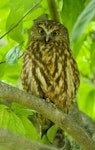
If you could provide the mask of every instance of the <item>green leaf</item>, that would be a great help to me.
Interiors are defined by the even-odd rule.
[[[0,73],[0,79],[6,82],[7,83],[11,84],[15,86],[17,86],[18,80],[20,76],[21,70],[21,64],[20,63],[16,63],[12,65],[9,65],[5,63],[5,64],[0,65],[0,70],[2,70]]]
[[[21,9],[22,6],[23,8],[23,0],[18,0],[20,1],[16,0],[12,1],[14,0],[10,0],[9,4],[10,8]]]
[[[47,134],[48,140],[49,138],[50,143],[53,143],[53,141],[56,135],[57,129],[58,131],[58,126],[54,125],[52,127],[48,129]]]
[[[2,127],[7,128],[9,120],[9,116],[8,107],[3,105],[0,105],[0,127]]]
[[[72,38],[74,42],[78,40],[86,27],[88,24],[92,19],[95,15],[95,1],[93,0],[91,1],[90,2],[87,6],[86,8],[85,6],[85,8],[78,18],[73,28],[72,33]]]
[[[95,119],[95,86],[92,84],[91,83],[90,79],[86,80],[88,79],[82,79],[81,82],[78,95],[78,102],[80,110],[84,111],[86,113],[91,117]]]
[[[90,49],[91,59],[90,63],[90,67],[93,72],[95,72],[95,41],[93,41],[93,42]]]
[[[26,107],[16,103],[12,103],[12,109],[15,113],[16,114],[20,116],[21,115],[26,116],[26,117],[30,115],[33,115],[33,110],[30,109]]]
[[[78,16],[81,12],[82,11],[84,6],[83,7],[83,3],[82,0],[75,0],[77,1],[69,0],[64,0],[63,3],[63,7],[61,13],[61,17],[62,23],[68,28],[69,34],[70,32],[71,34],[72,28]]]
[[[22,116],[20,116],[20,118],[24,126],[25,130],[25,136],[32,139],[33,140],[40,141],[40,135],[37,131],[33,124],[31,124],[33,123],[29,121],[26,117]]]
[[[36,9],[36,4],[39,4],[40,2],[40,0],[38,1],[39,0],[29,1],[28,2],[25,0],[24,1],[20,0],[21,1],[14,0],[14,2],[10,1],[10,12],[8,18],[7,17],[6,28],[7,30],[11,30],[12,31],[8,33],[8,36],[14,40],[20,43],[21,42],[23,41],[24,32],[23,25],[23,17],[26,16],[27,11],[29,11],[31,7],[31,12]]]
[[[63,7],[63,2],[64,4],[63,0],[59,0],[61,1],[57,0],[56,5],[57,3],[58,12],[60,13],[61,12]]]
[[[35,0],[31,1],[33,0],[26,1],[28,0],[23,0],[23,3],[25,11],[28,10],[37,4],[40,4],[41,0]],[[39,5],[35,8],[36,10]],[[34,9],[33,8],[33,10],[34,10]]]
[[[9,4],[9,0],[2,0],[4,1],[0,1],[0,9],[6,8]]]
[[[87,114],[93,118],[95,119],[95,115],[94,117],[95,111],[95,89],[94,89],[90,91],[87,95],[85,109]]]
[[[2,1],[0,1],[0,37],[3,33],[4,35],[5,30],[6,22],[7,17],[9,13],[9,0],[4,1],[6,0]]]
[[[0,105],[0,127],[2,127],[11,131],[15,133],[17,133],[21,135],[23,135],[34,140],[40,141],[40,137],[39,134],[34,126],[30,120],[22,114],[18,114],[18,115],[14,113],[11,109],[4,105]]]
[[[6,26],[6,30],[10,30],[16,23],[15,29],[14,27],[13,30],[7,35],[10,37],[14,40],[20,43],[21,42],[23,41],[23,29],[22,31],[23,27],[22,29],[23,25],[23,22],[21,22],[17,24],[17,23],[22,16],[23,14],[23,8],[15,10],[17,9],[13,8],[12,8],[7,19]]]
[[[49,142],[47,135],[45,133],[43,137],[42,136],[41,142],[46,144],[49,145],[50,144],[50,140]]]
[[[7,54],[6,55],[5,60],[6,58],[6,63],[10,64],[11,65],[15,63],[17,63],[18,59],[22,53],[21,52],[21,46],[17,45],[15,46],[9,50]]]
[[[14,133],[18,133],[22,135],[25,135],[25,128],[21,120],[15,113],[11,111],[9,114],[9,122],[7,128],[11,131],[16,132]]]
[[[5,148],[0,146],[0,150],[9,150],[11,149]]]
[[[3,105],[0,105],[0,126],[7,129],[16,133],[18,133],[22,135],[25,135],[25,129],[23,124],[22,123],[22,122],[18,116],[7,107]]]

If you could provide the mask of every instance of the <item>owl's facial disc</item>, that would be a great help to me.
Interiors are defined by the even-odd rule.
[[[46,43],[50,41],[50,40],[54,40],[57,35],[57,31],[55,30],[56,31],[47,32],[45,38]]]
[[[46,29],[40,28],[39,29],[39,33],[43,39],[44,39],[46,43],[50,41],[49,40],[51,39],[51,34],[46,31],[44,30]]]
[[[50,40],[55,40],[55,38],[58,34],[58,30],[52,30],[54,31],[50,30],[49,32],[46,28],[41,27],[40,26],[38,31],[40,35],[44,40],[47,44]]]

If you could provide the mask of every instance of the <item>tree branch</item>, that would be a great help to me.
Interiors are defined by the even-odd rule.
[[[68,132],[77,142],[81,147],[84,150],[95,150],[95,144],[94,142],[84,129],[81,127],[79,125],[71,116],[64,113],[60,110],[59,110],[54,106],[50,103],[46,102],[45,100],[30,94],[26,92],[20,90],[16,88],[1,82],[0,83],[0,97],[9,100],[11,102],[16,102],[23,105],[28,107],[29,108],[36,110],[38,113],[42,114],[56,124],[62,129]]]
[[[42,144],[40,144],[29,139],[27,139],[24,137],[10,132],[4,129],[0,128],[0,146],[2,146],[8,148],[12,150],[32,150],[30,149],[34,150],[32,149],[37,150],[57,150],[56,148],[52,147]]]
[[[57,22],[60,22],[59,16],[59,12],[58,14],[56,3],[55,0],[47,0],[48,5],[51,17],[51,19]]]

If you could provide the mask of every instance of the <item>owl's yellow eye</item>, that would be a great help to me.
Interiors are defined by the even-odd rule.
[[[45,32],[43,28],[39,28],[39,31],[40,35],[45,35]]]

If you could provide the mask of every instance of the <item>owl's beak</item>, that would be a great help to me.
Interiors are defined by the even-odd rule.
[[[47,41],[48,43],[51,38],[50,34],[46,34],[45,40],[47,44]]]

